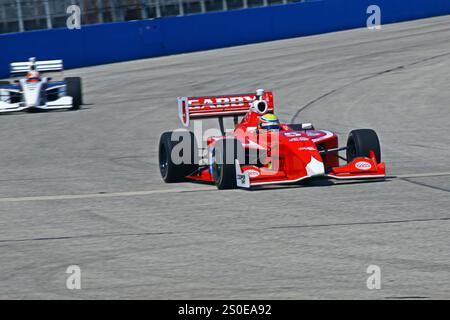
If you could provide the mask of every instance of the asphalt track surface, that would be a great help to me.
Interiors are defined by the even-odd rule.
[[[381,31],[359,30],[74,70],[65,74],[84,77],[86,107],[77,112],[26,113],[1,115],[0,164],[0,298],[43,298],[234,299],[322,299],[326,298],[403,299],[450,298],[450,137],[448,130],[450,119],[450,16],[384,26]],[[383,182],[363,183],[345,182],[325,183],[250,191],[217,191],[215,187],[199,184],[164,184],[160,179],[157,162],[157,144],[161,133],[178,127],[176,96],[247,92],[260,87],[274,90],[277,112],[284,121],[313,122],[317,127],[338,132],[344,144],[348,133],[353,128],[374,128],[379,134],[390,178]],[[66,290],[66,267],[77,264],[82,269],[82,290]],[[381,267],[381,290],[367,290],[368,265]]]

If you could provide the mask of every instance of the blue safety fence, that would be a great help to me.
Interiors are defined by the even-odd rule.
[[[391,23],[434,16],[450,14],[450,0],[321,0],[291,4],[202,14],[179,17],[170,17],[157,19],[83,26],[80,30],[58,29],[0,35],[0,79],[9,75],[9,62],[25,61],[30,57],[36,57],[40,60],[63,59],[67,69],[130,60],[210,49],[317,34],[366,26],[368,17],[367,8],[371,5],[378,5],[381,9],[382,24]]]

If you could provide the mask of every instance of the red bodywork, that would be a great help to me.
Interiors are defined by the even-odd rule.
[[[289,125],[282,124],[280,132],[263,133],[257,129],[259,118],[262,114],[250,109],[253,101],[258,98],[253,94],[187,98],[179,98],[180,118],[185,125],[189,125],[189,119],[193,119],[243,115],[242,120],[236,124],[234,129],[231,133],[221,136],[209,137],[207,142],[208,156],[208,162],[200,166],[198,172],[186,178],[214,183],[211,166],[212,158],[212,152],[217,141],[232,138],[239,140],[245,149],[260,150],[260,162],[250,165],[243,165],[236,162],[236,177],[239,187],[249,188],[253,186],[272,184],[295,183],[308,178],[321,177],[326,177],[338,179],[360,179],[385,177],[385,163],[377,163],[375,156],[372,151],[370,158],[360,157],[343,166],[339,166],[338,152],[323,152],[327,150],[338,150],[338,138],[336,134],[325,130],[292,130]],[[267,91],[261,98],[267,102],[267,112],[273,113],[274,109],[273,94]]]

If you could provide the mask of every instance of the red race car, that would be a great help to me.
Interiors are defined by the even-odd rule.
[[[254,94],[247,94],[201,97],[178,97],[180,119],[186,128],[193,119],[218,118],[220,127],[214,135],[205,135],[197,125],[194,126],[194,133],[183,129],[163,133],[160,139],[159,150],[159,159],[160,171],[164,181],[168,183],[187,181],[200,181],[214,184],[220,189],[249,188],[263,185],[280,184],[294,184],[306,179],[325,177],[336,179],[379,179],[385,177],[385,164],[381,162],[381,153],[378,135],[372,129],[361,129],[350,131],[346,147],[339,147],[337,134],[324,130],[315,130],[311,124],[282,124],[274,114],[274,102],[272,93],[260,89]],[[232,117],[234,121],[234,129],[225,130],[224,117]],[[199,142],[206,141],[206,148],[198,148]],[[347,162],[340,167],[340,159]],[[345,150],[346,157],[338,155]]]

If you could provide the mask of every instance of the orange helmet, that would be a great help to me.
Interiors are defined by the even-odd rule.
[[[40,75],[41,74],[37,71],[30,70],[27,74],[27,82],[36,82],[41,81]]]

